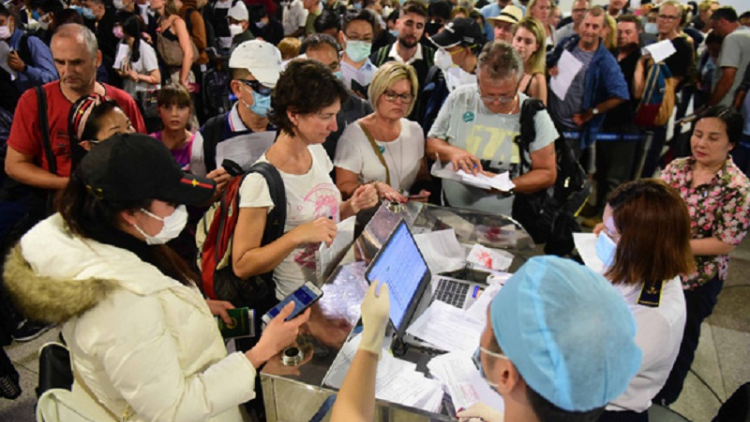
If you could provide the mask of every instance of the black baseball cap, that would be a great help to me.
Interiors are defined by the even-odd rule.
[[[135,133],[128,133],[115,135],[93,148],[81,161],[75,173],[85,184],[90,193],[105,201],[126,202],[154,199],[177,204],[198,205],[206,203],[211,197],[215,189],[215,183],[210,179],[199,177],[183,171],[167,147],[157,140],[147,135]]]
[[[484,34],[482,29],[473,18],[456,18],[445,25],[442,31],[429,38],[438,48],[449,48],[458,45],[476,45],[482,43],[484,38]]]
[[[733,7],[729,6],[723,6],[714,11],[711,15],[710,20],[718,20],[723,18],[729,22],[735,22],[739,19],[736,11]]]

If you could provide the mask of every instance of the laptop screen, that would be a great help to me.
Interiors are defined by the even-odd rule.
[[[406,329],[401,325],[409,322],[408,317],[416,305],[415,297],[425,288],[419,290],[420,284],[426,277],[429,281],[429,273],[426,263],[403,219],[396,227],[388,240],[378,253],[368,270],[366,276],[368,283],[377,280],[388,285],[390,297],[390,318],[397,330],[401,333]]]

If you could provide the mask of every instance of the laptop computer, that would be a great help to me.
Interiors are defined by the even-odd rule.
[[[425,348],[432,348],[427,344],[412,336],[406,334],[406,330],[411,323],[426,310],[434,300],[440,300],[458,308],[465,309],[475,302],[483,290],[485,286],[478,283],[447,277],[431,275],[426,262],[405,222],[401,220],[371,262],[366,272],[365,277],[369,283],[375,280],[386,283],[389,287],[390,301],[390,319],[399,338],[409,344]]]

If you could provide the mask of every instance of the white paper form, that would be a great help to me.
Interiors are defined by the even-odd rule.
[[[556,67],[558,71],[557,75],[551,78],[550,87],[560,100],[565,100],[566,95],[574,79],[584,65],[567,50],[564,49]]]
[[[431,274],[435,275],[446,272],[454,271],[464,268],[465,264],[465,252],[464,248],[457,240],[455,231],[451,229],[437,231],[415,235],[414,238],[419,249],[425,259],[430,270]]]
[[[600,274],[604,274],[604,265],[597,255],[596,250],[597,236],[593,233],[573,233],[574,241],[575,246],[585,265],[594,271]]]
[[[352,216],[342,221],[337,224],[337,233],[330,247],[322,242],[316,254],[316,274],[317,278],[321,283],[328,276],[338,263],[349,246],[353,243],[356,217]]]
[[[437,177],[456,181],[464,184],[482,189],[495,189],[506,192],[512,190],[515,186],[511,180],[508,172],[506,172],[490,177],[480,173],[475,176],[462,170],[455,171],[452,163],[448,162],[442,167],[440,160],[436,160],[431,169],[431,175]]]
[[[112,67],[119,70],[122,69],[124,61],[126,64],[127,62],[126,60],[130,54],[130,49],[128,45],[123,43],[119,43],[113,66]]]
[[[472,248],[466,259],[467,263],[472,264],[476,267],[484,268],[494,270],[504,271],[509,268],[514,258],[512,254],[506,251],[492,249],[476,243]]]
[[[480,374],[473,362],[470,354],[464,353],[448,353],[434,358],[426,365],[433,376],[441,381],[450,395],[455,409],[467,408],[479,402],[483,403],[499,411],[504,411],[504,400],[499,394],[492,390]]]
[[[671,40],[666,39],[666,40],[661,41],[647,46],[642,49],[642,54],[650,54],[655,63],[663,62],[663,61],[671,56],[677,52]]]
[[[486,325],[486,312],[488,307],[492,300],[502,288],[503,284],[497,282],[489,285],[489,287],[484,290],[479,297],[468,309],[464,310],[465,317]]]
[[[470,353],[474,351],[479,343],[480,336],[484,328],[483,323],[465,317],[463,310],[437,300],[435,300],[420,317],[407,328],[407,333],[428,343],[438,349],[450,352],[459,351]]]
[[[10,68],[7,63],[9,54],[12,50],[6,42],[2,41],[0,44],[0,68],[4,69],[10,76],[12,82],[18,77],[16,71]]]
[[[273,143],[276,135],[275,131],[266,131],[264,132],[259,132],[233,138],[229,140],[218,143],[216,151],[216,166],[221,167],[224,160],[229,159],[241,166],[244,171],[248,171],[250,168]]]

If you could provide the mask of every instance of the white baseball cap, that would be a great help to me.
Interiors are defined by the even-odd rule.
[[[246,69],[262,84],[270,88],[274,88],[279,78],[282,68],[282,59],[280,51],[273,45],[267,42],[259,40],[251,40],[238,45],[232,53],[229,62],[229,67],[233,69]]]
[[[237,21],[249,21],[249,13],[243,1],[237,1],[232,7],[228,9],[227,13],[227,17],[233,19]]]

